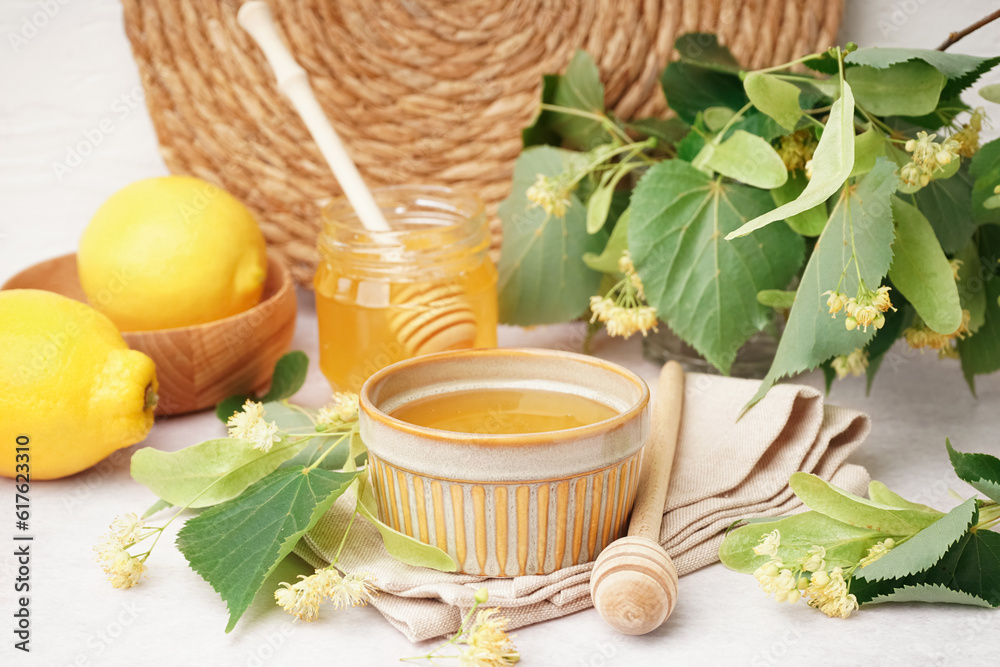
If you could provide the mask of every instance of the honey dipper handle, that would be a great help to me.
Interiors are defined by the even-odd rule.
[[[658,543],[665,503],[679,432],[684,396],[684,371],[677,362],[669,361],[664,365],[659,378],[652,415],[651,433],[647,442],[635,504],[629,526],[628,536],[642,537]]]

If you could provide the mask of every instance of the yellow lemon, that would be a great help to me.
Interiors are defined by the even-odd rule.
[[[24,289],[0,291],[0,405],[0,475],[8,477],[29,473],[32,480],[65,477],[90,467],[114,451],[143,440],[152,425],[157,386],[153,361],[141,352],[130,350],[110,320],[86,304],[46,291]]]
[[[81,237],[78,254],[79,278],[91,304],[109,317],[121,331],[144,331],[195,325],[221,319],[249,309],[259,302],[266,274],[265,241],[251,212],[231,194],[200,179],[184,176],[171,176],[137,181],[116,192],[98,210]]]

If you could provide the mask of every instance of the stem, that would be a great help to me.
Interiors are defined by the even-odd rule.
[[[749,108],[753,106],[751,102],[750,101],[732,116],[718,133],[713,141],[717,144],[722,140],[726,133],[745,113]]]
[[[753,70],[753,73],[766,73],[786,69],[798,64],[803,63],[809,60],[821,57],[826,52],[819,52],[804,56],[798,59],[782,64],[763,69]]]
[[[620,139],[628,143],[632,143],[632,141],[625,132],[610,120],[606,115],[589,112],[577,109],[544,103],[539,106],[543,110],[586,118],[600,123],[617,134]]]
[[[426,655],[400,658],[400,661],[428,660],[433,664],[434,658],[456,658],[460,656],[451,655],[443,656],[435,656],[438,652],[447,646],[454,645],[466,630],[466,626],[479,606],[479,602],[474,601],[474,603],[464,618],[458,631],[447,641],[443,643]]]
[[[951,32],[946,40],[942,44],[938,46],[936,50],[940,51],[944,51],[952,45],[971,33],[981,28],[995,20],[1000,18],[1000,10],[998,10],[972,24],[964,29],[957,32]]]
[[[286,399],[281,402],[284,406],[297,411],[309,418],[311,423],[316,424],[314,417],[306,410],[299,406],[292,403]]]
[[[341,435],[330,447],[329,446],[318,459],[304,470],[308,471],[315,469],[325,458],[332,451],[346,438],[351,434],[349,433]]]

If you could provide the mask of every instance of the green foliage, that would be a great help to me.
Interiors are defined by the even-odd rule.
[[[291,552],[297,542],[319,519],[356,478],[357,474],[295,467],[279,469],[257,482],[239,497],[213,507],[188,521],[178,534],[177,545],[193,569],[212,585],[229,607],[230,618],[226,631],[231,631],[250,604],[259,589],[280,561]]]
[[[787,171],[782,160],[769,143],[760,137],[743,130],[737,130],[722,142],[713,146],[705,165],[714,171],[757,188],[768,189],[780,187],[788,180]]]
[[[983,145],[978,153],[972,158],[969,170],[970,176],[974,179],[971,197],[971,205],[974,221],[980,224],[991,223],[1000,223],[1000,209],[986,206],[987,202],[994,196],[994,188],[1000,184],[1000,138]]]
[[[216,416],[225,423],[235,412],[239,412],[247,400],[270,402],[288,399],[300,390],[305,381],[308,369],[308,357],[303,351],[292,351],[282,356],[276,363],[272,376],[271,385],[267,394],[259,399],[251,396],[241,394],[232,396],[220,402],[216,407]]]
[[[958,276],[957,286],[962,307],[970,312],[970,317],[968,326],[970,333],[976,333],[985,321],[985,317],[987,306],[987,296],[981,274],[983,268],[979,256],[978,246],[975,242],[971,242],[955,255],[955,259],[961,262],[958,271]]]
[[[515,165],[512,194],[500,205],[498,213],[503,224],[504,243],[499,265],[498,291],[501,321],[511,324],[528,325],[567,321],[575,318],[584,312],[600,281],[600,274],[588,268],[581,258],[585,252],[600,252],[608,239],[603,230],[590,236],[585,227],[586,210],[575,194],[569,194],[570,204],[564,217],[550,216],[539,207],[532,207],[525,194],[538,175],[557,176],[568,170],[576,158],[576,153],[547,146],[528,148],[520,155]]]
[[[995,502],[1000,503],[1000,459],[987,454],[963,453],[954,449],[948,439],[946,445],[950,460],[958,477],[969,484]]]
[[[395,559],[412,566],[432,568],[443,572],[453,572],[457,570],[457,565],[450,555],[437,547],[423,543],[416,539],[395,530],[378,519],[376,501],[370,484],[363,484],[362,492],[357,502],[356,510],[375,527],[380,534],[387,552]]]
[[[831,211],[830,218],[806,266],[789,319],[780,341],[772,367],[748,405],[754,405],[780,377],[816,367],[828,359],[865,346],[875,333],[875,329],[847,331],[843,319],[830,318],[823,293],[840,287],[840,291],[853,295],[858,290],[858,272],[867,285],[879,285],[890,266],[892,255],[890,247],[895,236],[889,200],[899,181],[891,164],[882,158],[873,170],[862,178],[855,189],[845,189]],[[858,267],[845,271],[851,256],[852,238],[857,250],[854,261]]]
[[[816,511],[809,511],[768,522],[757,522],[735,529],[727,535],[719,549],[720,560],[729,569],[748,574],[770,560],[770,556],[757,556],[753,550],[763,537],[774,530],[780,530],[781,545],[777,556],[785,563],[801,563],[813,546],[822,546],[827,550],[826,559],[830,567],[845,566],[857,562],[866,555],[871,546],[887,536],[876,531],[843,523]]]
[[[627,241],[649,301],[677,334],[692,344],[701,354],[723,372],[727,372],[740,346],[769,320],[768,310],[756,301],[758,292],[765,289],[785,288],[801,264],[804,251],[803,240],[784,226],[774,226],[755,238],[726,243],[721,236],[739,226],[747,217],[767,209],[770,202],[766,192],[733,183],[718,183],[681,160],[658,163],[645,174],[633,193]]]
[[[975,335],[959,340],[957,345],[961,360],[963,373],[970,388],[975,391],[975,375],[992,373],[1000,369],[1000,288],[1000,276],[996,275],[998,257],[1000,259],[1000,225],[986,224],[978,230],[978,253],[986,270],[980,271],[979,282],[969,282],[969,289],[984,292],[985,308],[981,323]]]
[[[671,147],[683,138],[690,131],[690,126],[679,118],[673,117],[668,119],[654,118],[639,119],[625,123],[626,129],[647,137],[651,137],[657,139],[661,147]]]
[[[854,166],[854,99],[849,85],[845,81],[841,97],[832,104],[829,120],[813,156],[812,177],[800,195],[793,201],[756,217],[728,235],[727,240],[744,236],[773,222],[787,218],[822,204],[842,186],[849,176]]]
[[[895,240],[892,247],[893,255],[889,276],[895,286],[913,306],[927,325],[936,332],[947,335],[958,329],[962,321],[962,310],[957,287],[949,261],[942,250],[932,227],[919,209],[896,197],[892,197],[892,211],[895,228]]]
[[[133,456],[131,462],[131,476],[162,499],[176,506],[205,507],[235,498],[252,484],[270,473],[306,447],[307,440],[300,438],[284,438],[266,452],[253,448],[249,442],[231,438],[209,440],[174,452],[165,452],[149,447],[138,450]]]
[[[864,132],[855,136],[855,162],[849,177],[863,176],[874,168],[877,158],[885,155],[885,139],[881,133],[872,126]]]
[[[856,496],[825,481],[815,475],[797,471],[790,476],[789,485],[792,490],[808,507],[838,521],[891,536],[900,536],[914,534],[936,521],[938,517],[921,510],[903,509],[881,504]]]
[[[577,50],[563,75],[547,75],[543,83],[542,103],[573,109],[604,117],[604,90],[598,69],[592,57],[584,51]],[[554,144],[557,136],[565,147],[581,150],[588,150],[609,140],[607,130],[603,122],[575,115],[548,110],[540,110],[533,124],[521,133],[524,147],[540,144]]]
[[[770,308],[777,309],[790,309],[794,303],[796,291],[772,290],[761,290],[757,295],[757,299],[759,303]]]
[[[991,84],[981,87],[978,92],[980,96],[988,101],[995,103],[1000,104],[1000,84]]]
[[[661,83],[669,106],[685,123],[694,124],[698,113],[710,107],[727,107],[734,110],[741,109],[748,101],[738,74],[738,65],[726,48],[719,45],[714,35],[695,33],[680,36],[674,44],[682,58],[669,64],[661,76]]]
[[[886,68],[860,66],[848,68],[844,76],[852,88],[858,105],[870,113],[880,116],[921,116],[933,112],[937,107],[941,92],[947,81],[946,77],[934,67],[918,59],[893,64]]]
[[[590,252],[583,254],[583,261],[590,269],[603,273],[616,273],[618,269],[618,260],[627,249],[628,237],[628,230],[631,214],[631,209],[627,208],[618,219],[603,250],[600,255]]]
[[[752,72],[744,78],[744,87],[748,97],[755,107],[772,118],[787,130],[793,131],[802,116],[802,111],[799,104],[800,89],[795,85],[769,74],[756,72]]]
[[[977,226],[973,218],[971,201],[973,180],[966,167],[962,166],[953,177],[946,179],[934,179],[926,186],[919,189],[915,194],[905,195],[903,199],[918,207],[931,224],[944,252],[950,254],[958,252],[968,244]]]
[[[892,491],[884,484],[878,481],[872,480],[869,484],[869,498],[873,501],[880,504],[895,507],[926,512],[933,514],[940,518],[945,514],[925,505],[911,502]]]
[[[970,86],[984,73],[1000,63],[1000,57],[983,58],[975,56],[950,53],[935,50],[876,47],[859,49],[847,55],[844,64],[863,65],[879,69],[890,68],[895,64],[915,60],[920,60],[936,69],[947,78],[947,82],[941,94],[942,99],[948,99],[957,95]]]
[[[825,201],[815,206],[799,213],[786,217],[785,221],[795,232],[804,236],[815,237],[821,234],[827,222],[828,216]],[[798,198],[809,182],[802,170],[797,170],[789,173],[787,181],[782,185],[771,190],[771,195],[775,204],[780,207]]]

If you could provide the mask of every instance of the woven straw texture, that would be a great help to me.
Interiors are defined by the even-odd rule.
[[[509,190],[512,167],[520,148],[520,131],[535,113],[542,74],[561,71],[577,48],[588,50],[600,66],[608,107],[625,119],[666,113],[657,76],[670,58],[675,37],[690,31],[714,32],[751,69],[783,62],[833,44],[841,17],[841,0],[414,0],[270,0],[276,23],[292,53],[307,71],[318,98],[370,185],[435,183],[478,192],[492,211]],[[270,246],[286,262],[298,282],[310,284],[316,261],[315,239],[320,222],[319,206],[340,191],[304,126],[276,88],[271,70],[250,38],[236,25],[237,0],[123,0],[125,23],[165,162],[172,172],[196,175],[224,187],[247,204],[257,215]]]

